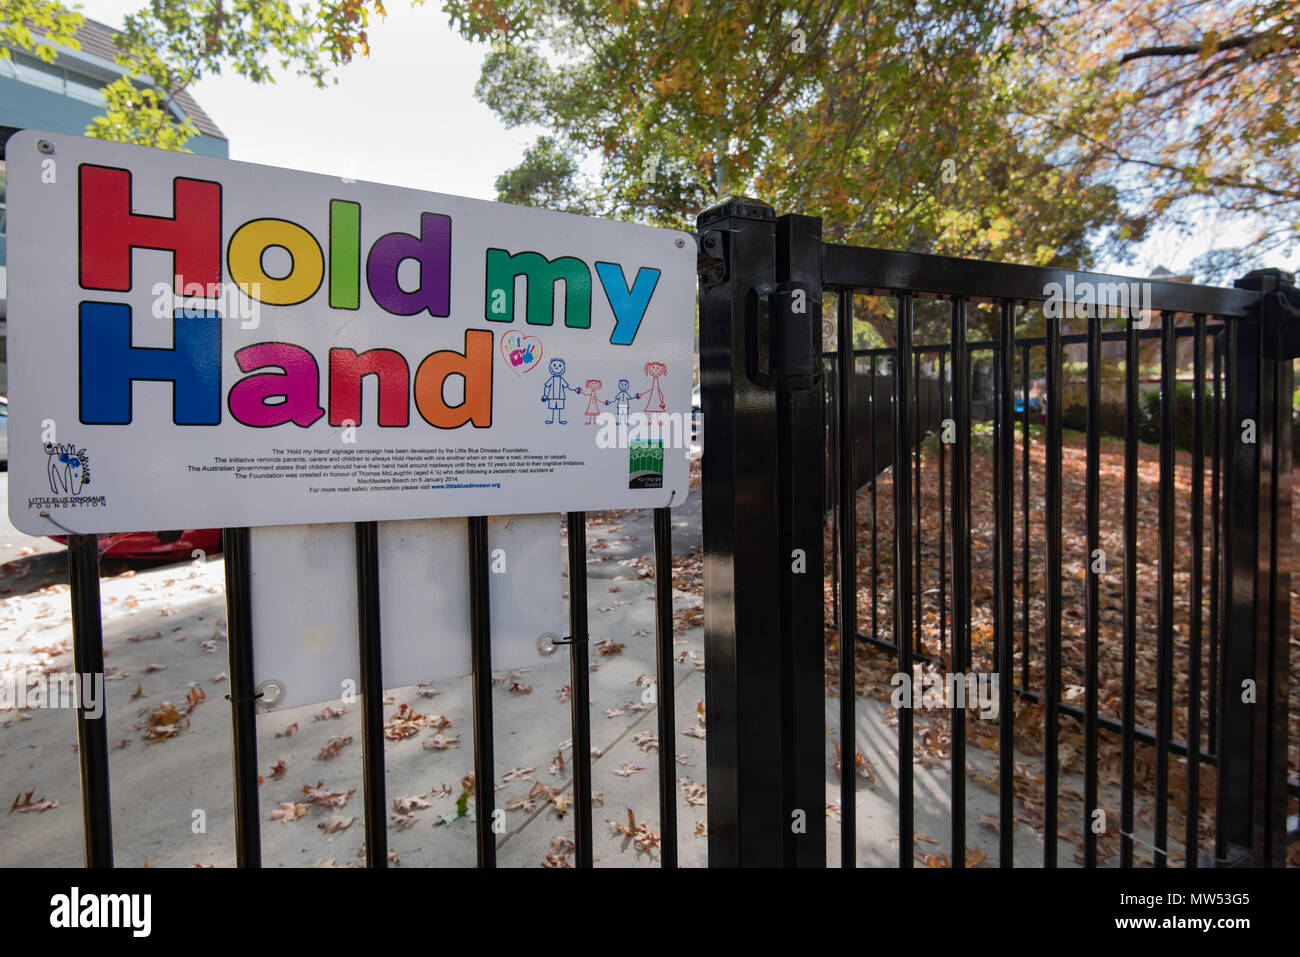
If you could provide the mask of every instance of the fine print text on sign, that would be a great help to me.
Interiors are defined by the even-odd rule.
[[[695,247],[689,234],[44,132],[23,131],[7,143],[11,521],[29,534],[98,533],[157,528],[301,524],[679,505],[687,498],[691,366],[695,309]]]

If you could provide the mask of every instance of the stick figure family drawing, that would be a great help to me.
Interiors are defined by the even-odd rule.
[[[647,362],[643,370],[650,383],[644,392],[631,393],[629,380],[618,379],[617,391],[612,398],[602,402],[599,393],[605,387],[601,379],[586,379],[581,388],[570,385],[565,377],[566,369],[565,359],[555,358],[548,365],[550,376],[545,383],[541,399],[551,412],[546,424],[568,424],[564,416],[568,391],[589,397],[585,413],[585,424],[594,426],[602,407],[613,406],[619,425],[626,425],[632,402],[646,396],[645,411],[653,418],[666,410],[665,401],[659,380],[668,373],[665,363],[655,361]]]

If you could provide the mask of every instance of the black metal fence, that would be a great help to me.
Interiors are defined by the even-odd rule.
[[[236,858],[240,867],[261,866],[261,826],[256,731],[258,693],[254,682],[249,528],[223,529],[228,631]],[[366,867],[385,868],[388,862],[388,812],[385,791],[384,726],[377,522],[356,523],[356,551],[363,783]],[[471,620],[475,821],[478,866],[495,867],[498,835],[493,829],[494,786],[490,587],[487,517],[469,517],[468,526],[469,607]],[[577,867],[592,867],[592,808],[586,540],[586,513],[577,512],[566,515],[569,594],[569,635],[557,642],[570,649],[574,860]],[[661,866],[677,866],[675,767],[674,691],[670,510],[658,507],[653,514],[654,541],[658,740],[667,743],[658,749]],[[114,862],[106,721],[77,710],[85,857],[87,867],[111,867]],[[79,673],[103,673],[99,585],[99,553],[95,536],[71,536],[68,540],[75,665]]]
[[[999,864],[1013,864],[1018,724],[1030,714],[1042,733],[1042,863],[1057,866],[1064,722],[1082,722],[1081,864],[1099,865],[1099,844],[1118,834],[1118,865],[1166,864],[1170,854],[1171,755],[1182,756],[1177,789],[1186,814],[1181,850],[1186,866],[1283,863],[1289,796],[1298,790],[1289,762],[1292,358],[1300,354],[1300,298],[1288,273],[1254,272],[1231,289],[824,244],[818,218],[775,214],[761,202],[733,198],[701,213],[701,347],[703,416],[711,864],[825,864],[823,707],[827,617],[837,650],[839,728],[857,728],[857,648],[886,650],[909,684],[919,664],[959,673],[985,669],[998,677]],[[1102,545],[1102,441],[1107,343],[1123,366],[1121,398],[1122,488],[1104,502],[1112,563]],[[950,710],[951,864],[964,867],[968,842],[966,767],[970,717],[960,706]],[[913,712],[896,710],[899,865],[914,864]],[[855,738],[840,731],[841,863],[856,862]],[[855,299],[864,294],[890,310],[894,347],[853,350]],[[1120,822],[1099,827],[1099,755],[1116,738],[1121,752]],[[1152,624],[1139,614],[1139,518],[1158,537]],[[1158,424],[1142,421],[1141,344],[1159,343]],[[1084,464],[1082,501],[1067,498],[1063,472],[1066,408]],[[1159,440],[1155,509],[1139,493],[1140,433]],[[991,608],[991,642],[972,641],[972,598],[977,579]],[[1179,341],[1190,354],[1190,424],[1177,419]],[[825,615],[822,517],[832,507],[832,614]],[[822,355],[821,299],[833,293],[840,350]],[[973,464],[987,477],[987,529],[972,525]],[[1136,834],[1134,798],[1144,788],[1155,803],[1146,840]],[[940,341],[917,341],[918,312],[942,311]],[[1065,617],[1081,622],[1082,661],[1071,661],[1061,627]],[[1154,781],[1139,781],[1135,760],[1140,747],[1154,748]],[[1124,317],[1108,319],[1096,296],[1123,290]],[[1065,348],[1082,351],[1083,378],[1078,384],[1066,378]],[[1101,656],[1121,662],[1118,679],[1101,686]],[[1204,768],[1216,769],[1214,798],[1201,807]],[[1179,474],[1175,447],[1181,427],[1190,460]],[[972,543],[986,537],[991,561],[972,562]],[[1179,736],[1174,705],[1176,682],[1187,699]],[[1062,317],[1078,314],[1083,332],[1071,333]],[[1188,501],[1188,520],[1176,522],[1176,500]],[[1064,541],[1080,509],[1082,533]],[[1176,635],[1186,662],[1176,675]],[[986,374],[976,395],[976,358]]]

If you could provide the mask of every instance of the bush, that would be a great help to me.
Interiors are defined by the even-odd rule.
[[[1139,393],[1137,424],[1139,441],[1155,444],[1160,442],[1161,411],[1161,398],[1158,389]],[[1175,447],[1188,452],[1192,447],[1193,390],[1191,383],[1179,382],[1175,389]],[[1121,439],[1125,436],[1125,403],[1103,401],[1100,411],[1101,434]],[[1087,417],[1086,403],[1075,403],[1067,406],[1062,413],[1063,428],[1086,432]],[[1207,453],[1211,437],[1210,418],[1212,395],[1207,387],[1204,430]]]

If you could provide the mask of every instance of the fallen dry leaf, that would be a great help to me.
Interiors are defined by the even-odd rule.
[[[278,807],[267,814],[269,820],[280,820],[286,824],[298,818],[303,816],[308,812],[310,805],[301,803],[285,802],[279,802]]]
[[[33,800],[36,788],[19,795],[14,801],[10,811],[16,811],[20,813],[37,812],[43,812],[58,807],[60,803],[56,800],[51,800],[44,798]]]
[[[355,817],[344,817],[335,815],[330,817],[324,821],[318,823],[317,826],[327,834],[334,833],[348,829],[356,819]]]
[[[323,787],[323,781],[318,781],[315,786],[303,786],[302,790],[309,804],[316,804],[325,806],[338,807],[344,806],[355,789],[351,789],[345,792],[339,791],[331,791]]]

